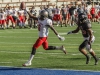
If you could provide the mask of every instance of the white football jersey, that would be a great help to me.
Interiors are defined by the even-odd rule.
[[[10,10],[6,10],[7,15],[12,15],[13,14],[13,10],[11,8]]]
[[[49,33],[49,30],[48,29],[51,24],[52,26],[52,20],[47,18],[46,19],[42,21],[38,19],[38,27],[39,33],[39,37],[47,37]]]
[[[13,11],[12,16],[17,16],[17,12],[14,8],[12,11]]]
[[[5,12],[1,13],[0,14],[0,20],[4,20],[5,18],[5,14],[6,16]]]
[[[19,16],[23,16],[24,14],[24,10],[19,10],[18,13]]]
[[[60,9],[55,9],[55,14],[60,14]]]

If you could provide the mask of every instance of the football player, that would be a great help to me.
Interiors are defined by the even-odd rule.
[[[4,30],[6,26],[6,20],[5,22],[6,13],[2,10],[4,9],[0,9],[0,25]]]
[[[32,51],[29,59],[25,64],[24,62],[23,66],[30,66],[31,64],[32,59],[33,59],[36,52],[36,49],[42,45],[45,50],[62,50],[66,55],[66,51],[64,46],[62,45],[61,47],[57,46],[48,46],[48,41],[47,41],[49,30],[48,32],[48,28],[49,28],[57,35],[59,39],[63,41],[64,39],[64,37],[61,37],[54,28],[52,24],[52,20],[48,18],[48,12],[46,10],[42,10],[40,13],[40,14],[39,18],[33,15],[29,12],[27,10],[27,12],[29,15],[30,16],[34,19],[38,21],[38,25],[39,37],[35,43],[32,48]]]
[[[84,41],[80,44],[79,49],[80,52],[86,56],[86,64],[88,64],[90,60],[90,56],[88,55],[87,51],[92,55],[95,61],[95,65],[97,65],[98,64],[98,58],[96,57],[96,55],[93,49],[93,50],[91,45],[94,42],[95,38],[93,34],[92,29],[91,29],[91,23],[87,20],[87,16],[84,13],[79,14],[79,16],[78,16],[78,23],[77,24],[78,24],[78,27],[76,28],[76,30],[73,30],[73,31],[68,32],[67,34],[71,34],[71,33],[77,33],[79,30],[81,30],[82,34],[83,35]],[[86,48],[86,50],[84,48]],[[88,50],[86,51],[86,50]]]

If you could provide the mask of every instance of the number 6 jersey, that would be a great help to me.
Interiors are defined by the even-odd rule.
[[[48,29],[51,24],[52,26],[52,20],[47,18],[46,19],[41,21],[41,20],[38,19],[38,25],[39,37],[47,37],[49,33],[49,30]]]

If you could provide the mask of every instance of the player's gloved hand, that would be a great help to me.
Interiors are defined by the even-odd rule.
[[[66,33],[68,34],[66,35],[71,34],[72,34],[72,31],[70,31]]]
[[[59,35],[56,36],[60,39],[58,40],[64,41],[65,39],[66,38]]]

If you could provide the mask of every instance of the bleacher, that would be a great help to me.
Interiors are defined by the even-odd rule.
[[[75,2],[76,1],[77,3],[77,0],[0,0],[0,7],[5,7],[8,2],[10,6],[20,7],[19,6],[22,1],[24,1],[26,3],[27,7],[30,7],[34,5],[34,6],[38,7],[42,5],[43,6],[44,5],[48,5],[49,4],[51,6],[63,4],[70,4],[70,2]]]
[[[29,7],[34,6],[32,5],[39,7],[37,6],[44,5],[48,5],[50,2],[50,0],[0,0],[0,7],[5,7],[7,3],[8,5],[8,2],[10,6],[20,7],[19,6],[22,1],[24,1],[25,2],[27,7]],[[52,6],[52,3],[51,4]]]

